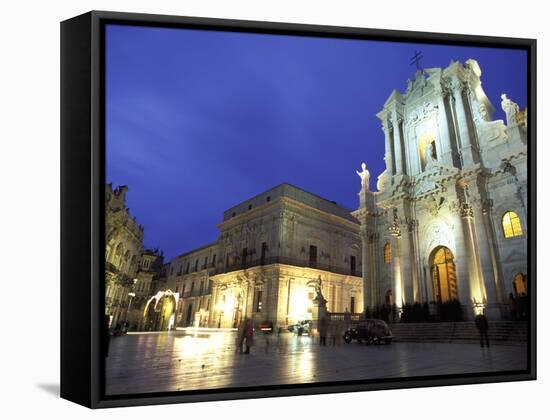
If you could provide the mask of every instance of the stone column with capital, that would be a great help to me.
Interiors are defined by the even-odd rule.
[[[468,120],[468,115],[472,115],[467,108],[468,104],[464,97],[464,92],[467,88],[467,85],[462,81],[456,78],[451,85],[454,99],[455,101],[455,108],[457,129],[460,140],[460,151],[462,158],[462,163],[465,168],[474,164],[474,155],[472,151],[473,144],[470,129],[470,124]]]
[[[437,92],[438,102],[438,124],[441,149],[441,161],[449,165],[454,165],[452,153],[451,138],[449,128],[449,118],[447,112],[447,105],[448,91],[443,86],[439,85]]]
[[[392,239],[391,243],[392,249],[392,271],[393,281],[392,290],[394,302],[398,308],[401,308],[404,302],[405,298],[403,279],[403,274],[401,254],[401,229],[396,219],[389,228]]]
[[[396,164],[395,173],[397,175],[403,174],[404,168],[403,154],[402,150],[403,142],[401,136],[401,131],[400,126],[402,122],[402,118],[398,115],[395,109],[392,114],[392,118],[393,148],[395,156],[395,166]]]
[[[496,236],[493,227],[491,212],[492,204],[492,200],[486,199],[475,204],[474,208],[476,224],[476,230],[478,234],[480,253],[480,262],[484,280],[484,284],[487,295],[487,306],[485,309],[486,315],[491,319],[497,320],[505,317],[505,308],[506,296],[502,279],[502,272],[500,264],[500,259],[498,255],[498,245],[496,241]]]
[[[462,201],[460,209],[460,215],[462,222],[466,254],[466,262],[468,269],[470,296],[467,297],[472,305],[474,313],[467,315],[469,319],[474,315],[480,312],[487,302],[487,295],[483,279],[483,275],[480,266],[479,251],[477,241],[474,210],[471,204]]]
[[[384,133],[385,141],[385,157],[384,157],[387,170],[390,175],[393,175],[395,170],[394,165],[395,160],[394,155],[391,136],[390,127],[387,119],[383,119],[382,129]]]
[[[362,221],[362,225],[360,229],[360,235],[362,243],[362,269],[363,291],[363,307],[365,311],[367,307],[371,307],[372,305],[371,301],[372,299],[370,291],[371,289],[370,282],[369,267],[370,269],[369,258],[368,231],[366,225]]]

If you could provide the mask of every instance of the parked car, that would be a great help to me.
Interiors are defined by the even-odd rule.
[[[259,324],[259,328],[262,332],[267,333],[272,333],[273,331],[273,322],[271,321],[264,321]]]
[[[389,344],[392,342],[392,333],[389,327],[385,321],[377,319],[368,319],[347,329],[343,337],[344,341],[349,344],[353,339],[360,343],[364,341],[367,343],[378,344],[384,343]]]
[[[298,335],[309,334],[311,327],[312,323],[311,320],[302,320],[304,321],[300,321],[296,324],[290,325],[288,327],[288,331],[296,333]]]

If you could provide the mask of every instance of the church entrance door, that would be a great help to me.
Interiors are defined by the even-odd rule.
[[[456,273],[456,268],[453,255],[449,248],[441,246],[434,249],[431,254],[430,261],[432,277],[434,296],[436,302],[441,303],[447,302],[453,300],[458,300],[458,291]]]

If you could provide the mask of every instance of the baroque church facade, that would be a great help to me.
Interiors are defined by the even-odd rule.
[[[517,295],[527,294],[527,111],[522,111],[503,93],[501,105],[508,121],[492,120],[493,106],[482,89],[480,65],[472,58],[464,63],[452,62],[448,67],[418,70],[413,81],[409,80],[406,92],[393,91],[377,116],[381,120],[385,143],[385,170],[377,179],[377,191],[369,191],[369,172],[364,165],[359,175],[362,179],[358,210],[352,213],[361,222],[364,302],[365,308],[388,303],[401,309],[404,304],[422,303],[435,304],[459,300],[466,320],[483,311],[491,319],[507,317],[507,300],[510,293]]]

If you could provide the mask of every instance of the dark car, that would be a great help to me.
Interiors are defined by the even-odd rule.
[[[383,320],[373,319],[368,319],[347,329],[343,337],[344,341],[349,344],[353,339],[360,343],[363,342],[377,344],[385,343],[390,344],[393,338],[392,333],[388,325]]]

